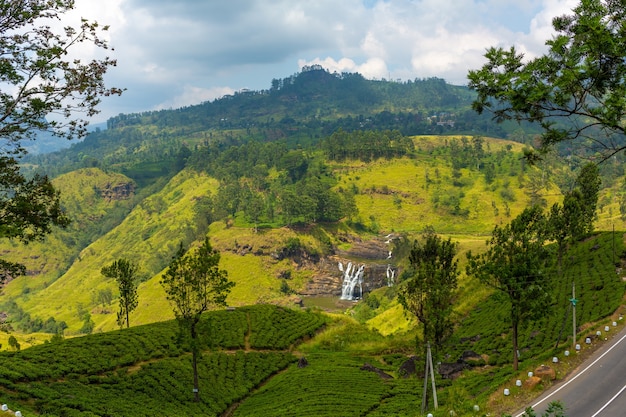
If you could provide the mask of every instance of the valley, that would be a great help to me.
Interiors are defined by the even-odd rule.
[[[520,371],[512,369],[507,300],[465,270],[468,252],[482,253],[495,227],[503,227],[534,203],[548,210],[573,188],[578,171],[591,156],[554,153],[531,165],[523,155],[534,144],[536,127],[494,123],[470,111],[471,91],[432,79],[403,83],[375,81],[317,70],[287,78],[279,90],[240,94],[184,109],[119,116],[68,149],[24,158],[24,170],[50,175],[72,224],[28,245],[5,240],[0,247],[4,259],[25,264],[27,274],[4,283],[0,303],[5,317],[1,334],[4,394],[24,410],[44,415],[119,415],[177,414],[235,416],[264,415],[420,415],[424,354],[423,326],[398,303],[397,290],[410,277],[410,246],[427,227],[458,244],[459,279],[453,306],[454,331],[436,358],[455,371],[436,375],[442,409],[436,415],[481,415],[485,412],[506,413],[552,384],[552,379],[540,380],[530,390],[514,389],[513,397],[499,397],[501,389],[572,345],[569,310],[572,282],[576,284],[578,328],[581,341],[624,314],[624,243],[626,195],[623,155],[603,163],[594,232],[568,245],[562,269],[552,262],[545,267],[554,300],[549,311],[520,330]],[[210,312],[203,317],[202,403],[187,401],[181,381],[190,379],[187,350],[176,342],[174,315],[160,280],[179,246],[195,248],[207,235],[220,256],[220,266],[235,285],[227,298],[228,308]],[[120,329],[116,319],[119,297],[116,283],[102,274],[101,268],[122,257],[138,264],[138,306],[130,315],[130,329]],[[562,379],[579,361],[573,358],[554,366],[556,379]],[[362,281],[354,281],[351,296],[341,297],[347,278],[362,266]],[[550,256],[555,256],[555,242],[549,242]],[[309,366],[298,366],[304,357]]]

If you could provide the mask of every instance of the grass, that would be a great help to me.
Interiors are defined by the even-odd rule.
[[[500,160],[498,176],[492,184],[486,184],[482,170],[462,168],[458,186],[454,182],[448,146],[456,137],[423,136],[414,138],[417,151],[413,158],[374,161],[370,163],[351,161],[330,164],[341,188],[359,191],[355,197],[359,212],[357,222],[369,228],[366,232],[349,229],[345,223],[334,226],[322,225],[306,228],[280,228],[260,229],[256,234],[252,227],[229,227],[223,222],[214,223],[209,230],[210,241],[223,255],[223,266],[237,284],[229,301],[236,306],[258,301],[289,302],[288,294],[281,290],[281,276],[289,276],[287,283],[291,290],[303,289],[317,272],[311,262],[302,264],[289,259],[275,260],[290,239],[297,239],[310,255],[330,254],[330,245],[346,247],[340,236],[348,234],[363,239],[393,231],[414,234],[430,224],[439,233],[451,236],[460,243],[462,264],[464,251],[484,248],[484,240],[496,224],[507,222],[525,205],[527,198],[522,187],[518,154],[523,145],[484,137],[484,148]],[[160,275],[181,241],[188,246],[203,234],[196,224],[194,208],[199,197],[215,193],[219,184],[215,179],[184,169],[160,190],[141,201],[118,225],[77,253],[72,253],[62,241],[68,236],[55,233],[42,245],[23,247],[9,242],[7,259],[25,261],[32,275],[14,280],[5,287],[4,293],[32,315],[43,320],[53,317],[68,324],[67,335],[77,334],[83,323],[79,313],[85,310],[91,314],[97,332],[115,329],[115,298],[107,313],[94,300],[98,292],[109,290],[117,297],[117,290],[112,282],[103,280],[99,269],[123,256],[140,264],[140,307],[133,315],[135,324],[147,323],[169,317],[168,308],[158,284]],[[118,174],[108,174],[96,168],[72,172],[57,179],[60,188],[67,191],[68,205],[84,212],[81,217],[102,223],[113,206],[100,198],[97,189],[131,180]],[[458,311],[463,315],[487,294],[483,291],[475,291],[475,282],[468,278],[460,283]],[[79,193],[70,185],[83,183],[84,194]],[[456,197],[460,212],[455,214],[454,203]],[[509,201],[505,201],[502,190],[508,190]],[[243,256],[242,247],[252,248]],[[559,196],[547,197],[551,202]]]
[[[466,251],[483,251],[485,242],[494,225],[508,222],[528,201],[518,175],[502,171],[492,185],[486,183],[482,172],[463,168],[457,185],[452,184],[453,170],[440,145],[444,138],[415,138],[420,151],[416,157],[365,164],[354,161],[333,165],[340,188],[360,190],[356,197],[362,222],[372,229],[360,234],[344,225],[317,225],[306,228],[252,229],[216,222],[209,229],[210,242],[222,253],[222,267],[236,284],[227,302],[238,307],[258,302],[289,303],[289,296],[281,291],[282,276],[293,290],[301,288],[317,273],[311,260],[276,256],[296,238],[309,256],[329,253],[329,243],[348,250],[347,235],[365,240],[394,230],[413,236],[427,225],[459,242],[459,264],[463,270]],[[84,249],[63,275],[53,276],[51,272],[12,281],[3,291],[36,317],[66,320],[70,326],[67,335],[76,335],[81,323],[79,312],[87,310],[96,323],[95,338],[115,328],[116,299],[105,313],[92,299],[93,292],[115,286],[104,280],[99,271],[102,266],[123,255],[141,262],[143,282],[139,286],[139,308],[131,314],[131,325],[160,322],[173,318],[158,279],[180,241],[191,244],[199,233],[195,228],[193,206],[198,197],[215,192],[216,180],[185,170],[159,192],[147,198],[132,211],[120,225]],[[279,369],[264,375],[262,382],[278,371],[268,384],[261,382],[227,400],[219,399],[219,410],[237,403],[240,416],[255,407],[266,407],[278,394],[271,388],[295,390],[291,399],[305,395],[295,389],[328,375],[328,387],[311,387],[312,398],[326,398],[327,407],[316,412],[335,416],[343,406],[346,386],[371,387],[372,395],[360,395],[363,390],[349,391],[364,404],[358,406],[363,415],[411,415],[419,408],[420,380],[416,379],[384,381],[356,368],[369,362],[396,377],[400,362],[415,353],[419,325],[393,300],[393,289],[382,288],[369,295],[377,299],[360,301],[354,309],[329,315],[333,320],[324,331],[303,345],[291,345],[286,350],[315,360],[305,372],[294,366],[295,355]],[[511,371],[506,306],[473,278],[461,275],[455,311],[460,325],[446,353],[452,362],[466,349],[485,355],[485,365],[464,373],[454,382],[439,380],[443,416],[453,408],[460,415],[472,415],[473,404],[505,411],[506,405],[494,394],[520,375]],[[552,355],[571,291],[571,282],[576,281],[580,322],[602,323],[623,302],[624,284],[621,276],[615,273],[617,260],[624,251],[623,238],[604,232],[570,250],[567,274],[555,284],[555,310],[544,321],[534,323],[522,332],[523,370]],[[71,258],[59,244],[58,256],[42,257],[36,245],[33,252],[23,252],[15,245],[13,251],[30,260],[33,270],[51,271]],[[183,358],[158,369],[148,369],[140,378],[158,379],[161,372],[172,372],[182,379]],[[218,370],[215,378],[243,365],[215,355],[208,364]],[[16,335],[22,347],[40,344],[52,335]],[[441,198],[460,195],[460,207],[466,215],[453,215]],[[76,390],[91,386],[103,374],[77,376]],[[158,395],[158,384],[150,382],[140,398],[148,403],[147,394]],[[303,405],[289,404],[283,415],[309,412]],[[507,148],[508,143],[488,140],[491,151]],[[502,170],[514,171],[513,159],[503,159]],[[607,205],[599,215],[599,224],[607,225]],[[231,325],[238,330],[248,325],[239,319]],[[110,383],[127,375],[104,375]],[[558,350],[572,342],[563,340]],[[548,205],[559,196],[548,196]],[[0,338],[5,349],[9,342]],[[560,376],[568,370],[559,368]],[[180,388],[181,397],[187,388]]]
[[[371,227],[383,231],[419,231],[428,225],[433,226],[437,232],[448,235],[457,234],[467,235],[489,233],[494,225],[507,222],[522,211],[528,198],[519,175],[511,176],[503,171],[493,184],[486,184],[482,170],[461,169],[460,187],[454,184],[452,167],[447,154],[441,150],[450,140],[458,140],[460,137],[417,137],[415,141],[418,152],[415,157],[390,160],[378,160],[366,164],[360,161],[343,162],[334,166],[336,175],[340,180],[338,186],[348,190],[359,190],[355,197],[362,222]],[[485,146],[493,153],[511,147],[510,152],[519,152],[523,145],[487,138]],[[549,205],[558,200],[558,193],[545,189],[544,193]],[[452,196],[458,197],[460,211],[456,212],[448,200]],[[512,164],[513,173],[521,170],[513,158],[508,164]],[[510,196],[508,201],[503,196],[503,190],[507,190]]]

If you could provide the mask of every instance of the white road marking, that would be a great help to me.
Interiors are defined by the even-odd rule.
[[[595,417],[597,416],[609,405],[625,390],[626,390],[626,385],[624,385],[620,391],[616,394],[601,408],[594,414],[590,417]]]
[[[531,406],[533,409],[557,393],[568,385],[575,380],[598,362],[614,348],[626,338],[626,334],[623,336],[605,352],[601,355],[584,369],[570,380],[565,383],[553,392],[544,398],[540,401]],[[525,412],[522,412],[514,417],[522,417]],[[623,387],[620,393],[625,389]],[[618,393],[616,396],[620,394]]]

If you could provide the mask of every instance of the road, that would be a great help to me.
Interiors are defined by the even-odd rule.
[[[604,345],[597,350],[590,358],[563,381],[559,383],[543,394],[531,404],[537,415],[541,416],[546,409],[548,404],[553,401],[561,401],[565,407],[565,416],[570,417],[626,417],[626,326],[619,334],[615,335]],[[521,410],[513,416],[519,417],[523,414]]]

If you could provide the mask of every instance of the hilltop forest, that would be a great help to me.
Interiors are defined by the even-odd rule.
[[[397,289],[409,268],[410,245],[426,228],[455,241],[462,270],[466,252],[482,253],[495,226],[504,226],[533,204],[548,209],[574,188],[582,165],[599,158],[591,143],[576,142],[560,146],[532,165],[523,156],[536,145],[537,125],[493,122],[489,114],[478,115],[471,107],[475,92],[437,78],[404,81],[368,80],[356,73],[331,73],[314,65],[284,79],[273,79],[266,91],[244,91],[186,108],[117,115],[84,139],[58,151],[26,155],[21,161],[24,172],[48,175],[59,192],[70,225],[55,230],[40,243],[1,242],[2,258],[26,265],[26,275],[5,283],[0,301],[3,317],[0,341],[12,363],[0,377],[13,393],[11,399],[31,411],[56,415],[128,415],[128,408],[106,411],[100,405],[119,395],[124,408],[146,406],[145,416],[157,409],[157,380],[166,380],[180,394],[177,376],[189,377],[181,364],[187,360],[175,344],[171,322],[174,316],[159,279],[179,247],[195,247],[207,236],[221,255],[221,266],[235,284],[227,300],[231,310],[206,314],[203,369],[219,386],[229,371],[246,384],[204,398],[200,406],[167,396],[181,415],[249,415],[281,402],[286,415],[336,415],[341,390],[362,385],[369,393],[354,393],[361,415],[400,415],[419,408],[420,377],[403,379],[398,367],[422,349],[421,326],[398,302]],[[626,181],[623,153],[600,163],[601,184],[594,224],[596,232],[570,245],[562,268],[551,262],[546,273],[554,278],[553,310],[520,331],[522,369],[550,356],[555,343],[569,343],[559,332],[573,281],[577,281],[580,321],[590,331],[619,312],[625,290],[621,270],[626,222]],[[495,403],[489,394],[512,376],[505,302],[477,279],[462,272],[454,300],[454,333],[441,350],[439,359],[452,363],[468,351],[476,353],[458,372],[472,368],[474,374],[454,380],[439,375],[443,402],[461,411],[477,403],[501,411],[512,405]],[[63,344],[69,356],[101,346],[115,346],[119,337],[134,340],[107,364],[86,362],[81,369],[55,362],[47,371],[22,368],[18,358],[35,362],[28,352],[48,358]],[[122,257],[137,264],[138,306],[129,316],[130,329],[120,331],[116,318],[120,296],[115,281],[100,273],[103,267]],[[308,395],[293,390],[321,374],[327,378],[327,388],[303,385],[322,408],[282,404],[277,392],[304,399]],[[363,283],[356,299],[340,300],[346,264],[363,265]],[[383,386],[378,375],[357,370],[366,361],[396,378]],[[65,381],[64,394],[53,401],[45,380]],[[141,401],[108,389],[141,386]],[[310,358],[306,376],[297,376],[298,355]]]

